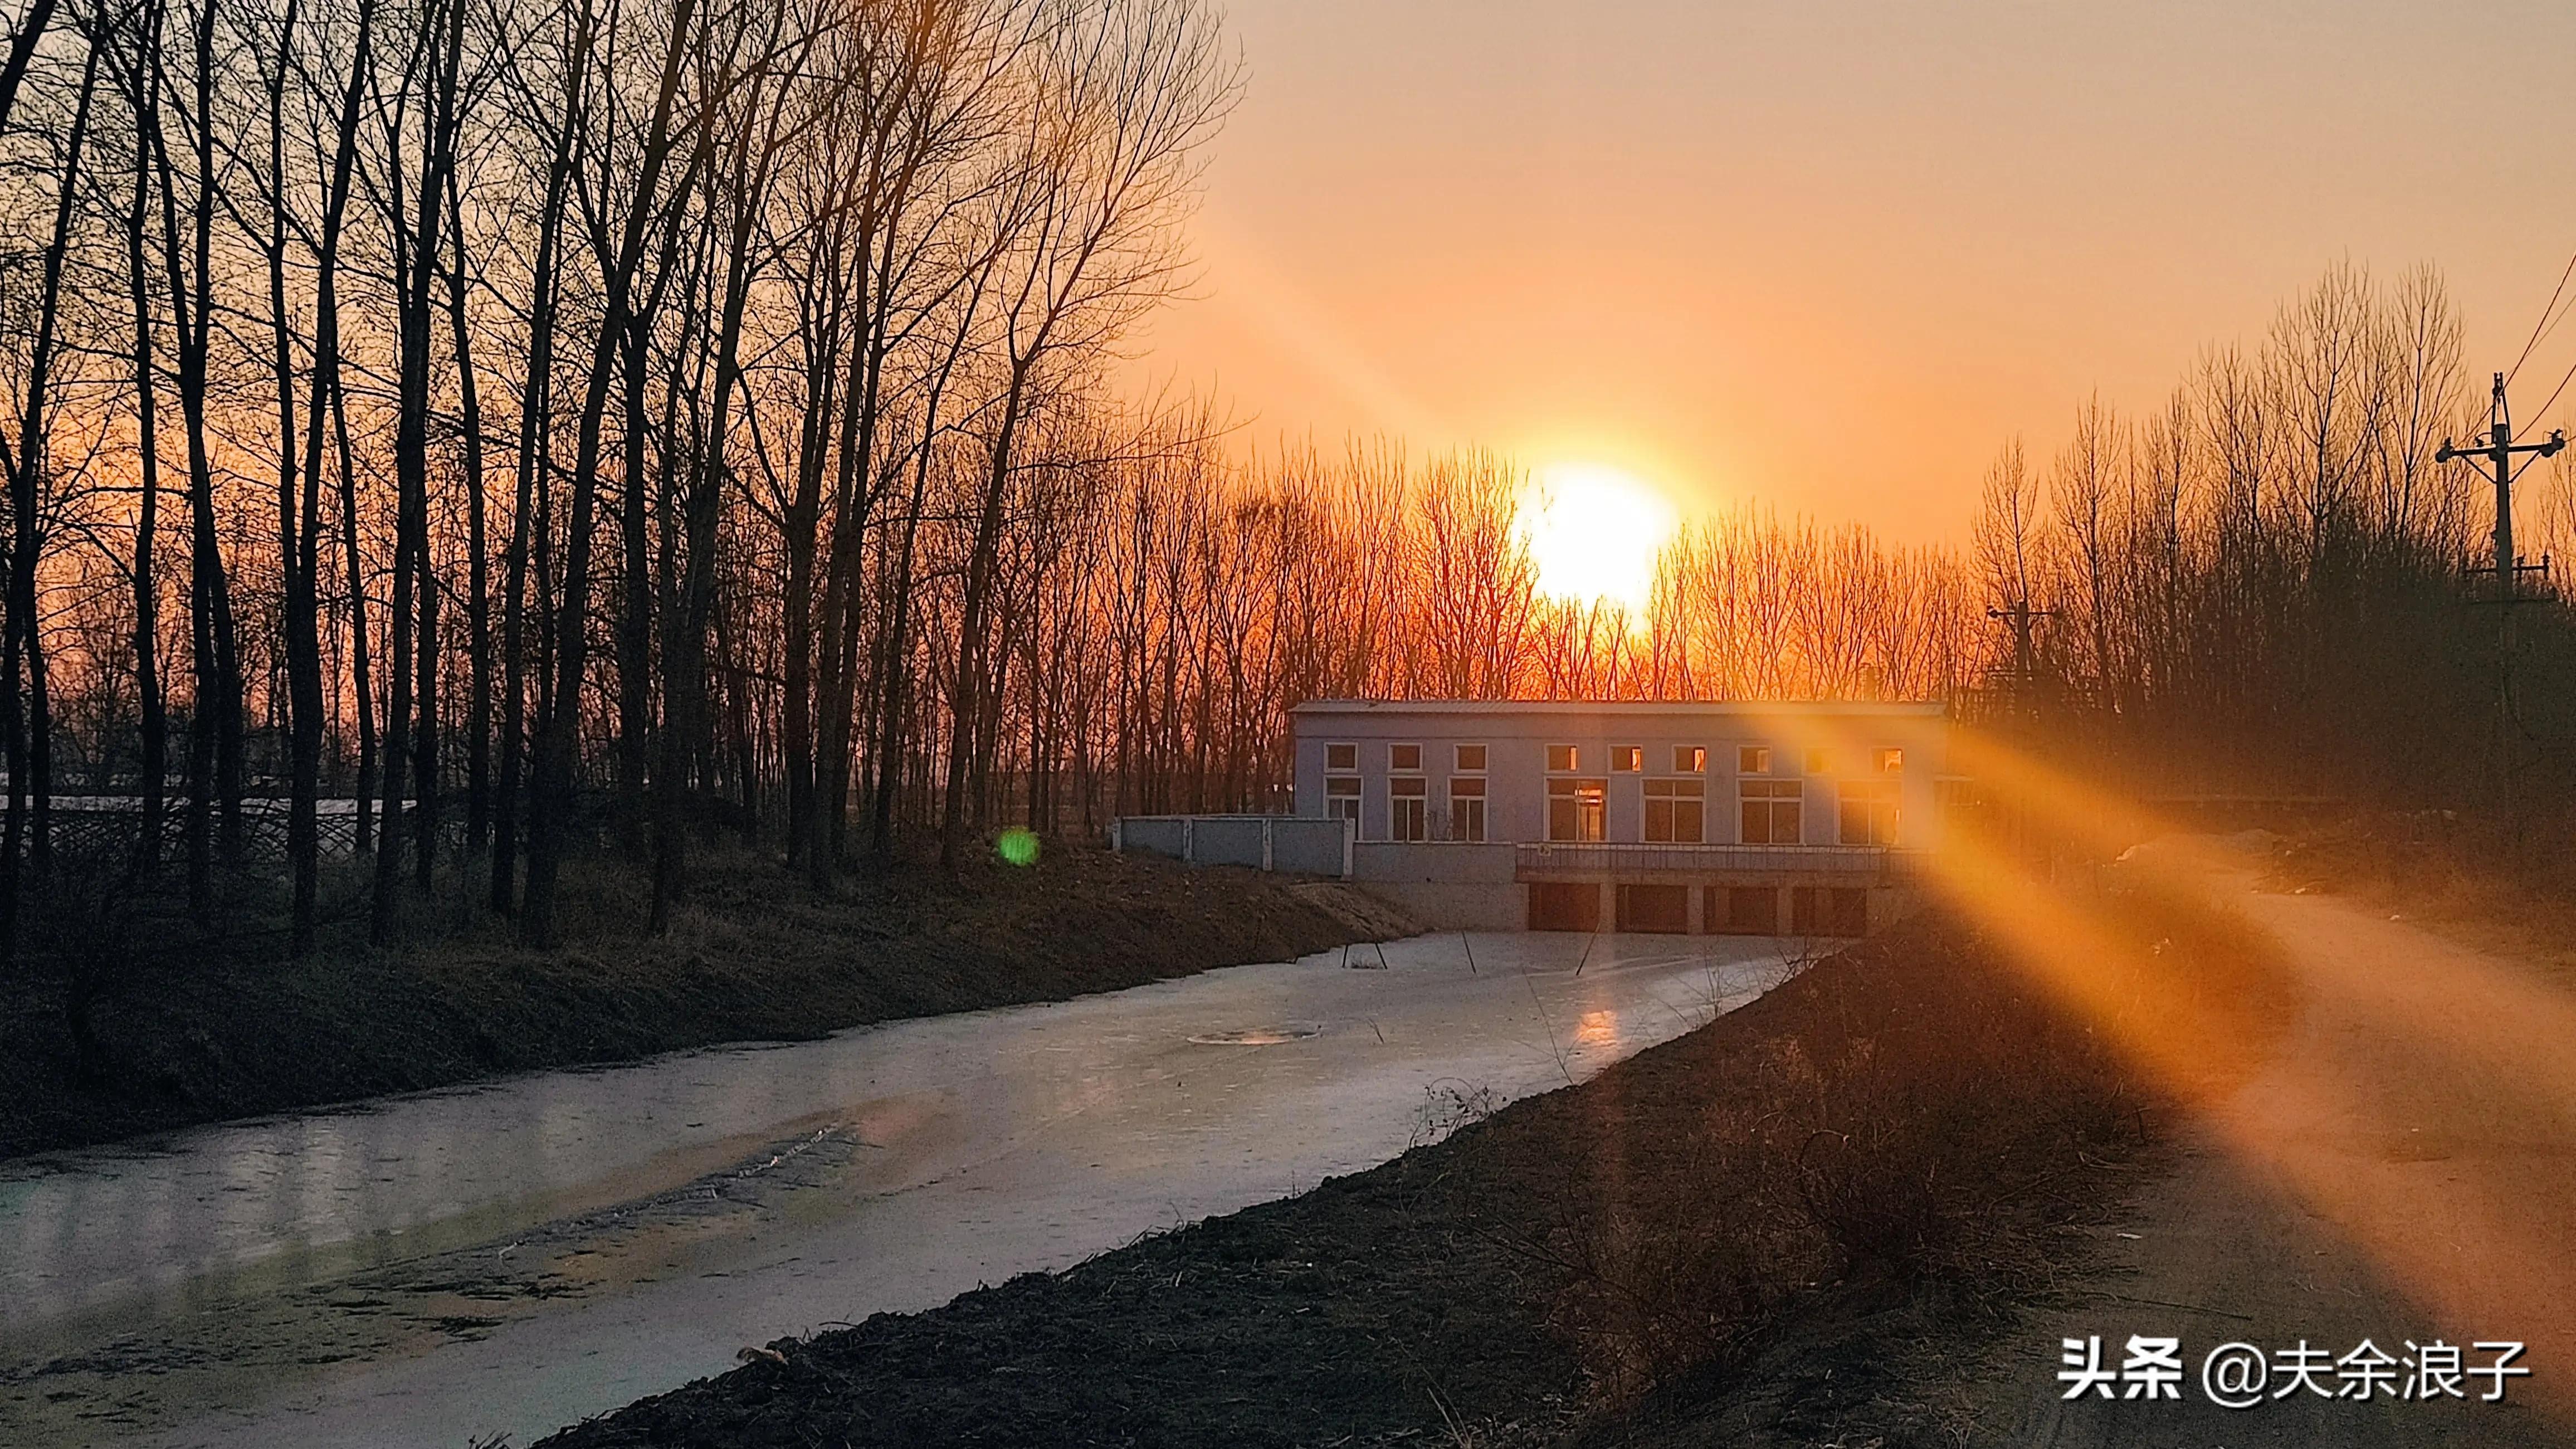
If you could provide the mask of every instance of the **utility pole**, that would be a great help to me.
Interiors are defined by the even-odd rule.
[[[2518,471],[2512,466],[2515,454],[2533,454],[2546,459],[2567,446],[2563,431],[2554,430],[2546,440],[2536,443],[2514,443],[2504,373],[2494,373],[2489,440],[2484,446],[2455,447],[2448,437],[2434,457],[2438,464],[2477,456],[2492,472],[2495,500],[2493,571],[2497,582],[2497,600],[2508,607],[2519,600],[2518,577],[2522,572],[2544,570],[2546,565],[2523,564],[2516,552],[2513,538],[2511,488]]]
[[[2009,621],[2013,629],[2014,643],[2013,677],[2018,688],[2027,689],[2035,678],[2036,669],[2033,645],[2033,626],[2037,619],[2053,616],[2057,611],[2033,608],[2025,596],[2004,608],[1989,607],[1986,612],[1988,618]]]
[[[2033,637],[2036,620],[2054,616],[2055,610],[2034,608],[2025,593],[2002,608],[1988,606],[1986,617],[2007,622],[2011,626],[2014,648],[2004,732],[2025,734],[2021,747],[2037,753],[2046,751],[2049,743],[2041,738],[2037,666]],[[1989,797],[2001,845],[2035,869],[2054,872],[2054,860],[2043,836],[2034,829],[2023,781],[1996,781],[1992,786],[1998,793]]]
[[[2455,447],[2447,437],[2435,456],[2437,464],[2476,457],[2491,477],[2495,493],[2492,570],[2496,583],[2495,603],[2499,609],[2498,672],[2494,759],[2497,791],[2511,821],[2517,845],[2522,833],[2522,814],[2516,780],[2514,735],[2517,727],[2513,694],[2514,606],[2527,600],[2518,587],[2522,573],[2545,571],[2548,563],[2524,564],[2515,549],[2512,515],[2512,485],[2518,473],[2513,461],[2518,453],[2546,459],[2567,446],[2563,431],[2554,429],[2546,440],[2535,443],[2514,443],[2504,373],[2494,373],[2488,440],[2484,446]]]

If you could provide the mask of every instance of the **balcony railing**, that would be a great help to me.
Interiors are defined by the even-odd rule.
[[[1518,844],[1514,870],[1517,878],[1571,874],[1619,876],[1743,874],[1827,875],[1856,882],[1887,877],[1903,870],[1913,853],[1880,846],[1592,843],[1550,842]]]

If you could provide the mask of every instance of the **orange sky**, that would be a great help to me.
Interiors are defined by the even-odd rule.
[[[2576,6],[2532,0],[2048,3],[2043,0],[1601,0],[1230,0],[1227,9],[1250,72],[1245,99],[1212,155],[1195,238],[1206,267],[1199,298],[1160,315],[1137,341],[1151,375],[1226,399],[1256,441],[1386,430],[1428,447],[1486,442],[1534,463],[1574,460],[1620,465],[1665,487],[1684,508],[1751,496],[1917,539],[1960,537],[1985,462],[2017,430],[2044,456],[2089,390],[2125,405],[2157,402],[2204,341],[2259,334],[2276,302],[2346,254],[2386,274],[2423,259],[2442,267],[2467,318],[2473,371],[2509,365],[2576,242]],[[2516,393],[2535,406],[2576,356],[2572,325],[2528,369]]]

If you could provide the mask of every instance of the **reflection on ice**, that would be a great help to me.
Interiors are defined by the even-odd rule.
[[[1426,1099],[1453,1120],[1580,1077],[1750,998],[1782,973],[1776,942],[1754,939],[1450,934],[1388,944],[1386,971],[1342,970],[1337,954],[1229,969],[1091,998],[860,1028],[814,1043],[701,1050],[613,1069],[549,1073],[316,1114],[196,1130],[154,1145],[53,1155],[0,1167],[0,1370],[14,1374],[112,1336],[149,1343],[208,1333],[206,1307],[230,1302],[293,1337],[303,1288],[371,1265],[533,1236],[540,1227],[727,1173],[790,1137],[841,1142],[838,1154],[766,1185],[763,1212],[692,1220],[666,1263],[523,1306],[478,1341],[428,1344],[305,1382],[227,1362],[220,1342],[190,1347],[190,1371],[133,1390],[133,1412],[185,1442],[461,1443],[469,1433],[535,1433],[727,1366],[737,1347],[880,1310],[917,1309],[1022,1271],[1062,1267],[1148,1231],[1290,1193],[1387,1159],[1424,1137]],[[1,1404],[0,1441],[51,1437]]]

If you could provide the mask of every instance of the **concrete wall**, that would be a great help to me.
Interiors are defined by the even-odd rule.
[[[1112,826],[1112,849],[1160,854],[1194,864],[1225,865],[1336,877],[1345,876],[1349,863],[1349,827],[1339,819],[1250,815],[1120,817]]]
[[[1336,819],[1273,817],[1273,852],[1272,869],[1285,872],[1338,877],[1346,875],[1349,864],[1349,832],[1346,822]]]
[[[1515,849],[1510,843],[1408,843],[1363,840],[1352,845],[1353,878],[1371,882],[1405,882],[1474,885],[1509,884],[1515,880]]]
[[[1180,859],[1184,858],[1189,835],[1183,820],[1177,817],[1130,818],[1118,819],[1113,832],[1113,848],[1123,851],[1142,851]]]
[[[1506,882],[1468,884],[1362,878],[1356,882],[1363,890],[1401,906],[1427,930],[1521,931],[1529,926],[1529,885]],[[1866,930],[1875,934],[1920,908],[1919,895],[1906,888],[1876,887],[1866,889]],[[1684,900],[1684,922],[1688,934],[1728,934],[1727,923],[1709,907],[1706,887],[1691,884]],[[1617,885],[1607,882],[1569,887],[1597,892],[1600,930],[1623,929]],[[1797,936],[1786,889],[1781,888],[1773,936]]]
[[[1516,879],[1516,850],[1512,843],[1403,842],[1353,840],[1347,822],[1331,818],[1247,816],[1121,817],[1112,828],[1115,849],[1148,851],[1197,864],[1220,864],[1353,879],[1367,890],[1404,908],[1428,930],[1523,930],[1529,922],[1530,886]],[[1779,891],[1778,929],[1785,934],[1794,930],[1788,897],[1790,885],[1845,886],[1826,872],[1782,874],[1776,882],[1761,872],[1740,873],[1734,884],[1767,885]],[[1915,890],[1867,883],[1867,928],[1876,930],[1916,908]],[[1684,884],[1665,877],[1619,882],[1606,875],[1581,885],[1600,894],[1602,929],[1614,928],[1620,884]],[[1690,881],[1686,921],[1689,932],[1723,931],[1723,923],[1704,908],[1705,881]]]
[[[1210,816],[1191,822],[1191,852],[1188,858],[1194,863],[1243,866],[1258,869],[1265,867],[1265,838],[1271,827],[1263,818]]]
[[[1527,918],[1526,887],[1507,881],[1497,884],[1464,884],[1369,880],[1360,882],[1361,888],[1402,908],[1426,930],[1443,931],[1461,930],[1503,932],[1524,930]]]
[[[1456,746],[1477,744],[1485,749],[1486,839],[1494,843],[1546,840],[1547,747],[1571,743],[1579,753],[1578,777],[1606,780],[1604,840],[1643,841],[1645,779],[1677,777],[1676,747],[1706,750],[1704,843],[1738,843],[1740,830],[1738,749],[1748,745],[1771,750],[1770,778],[1800,781],[1803,844],[1838,844],[1838,787],[1841,780],[1872,777],[1875,751],[1892,747],[1904,751],[1898,779],[1901,845],[1920,850],[1938,844],[1935,780],[1947,771],[1948,718],[1935,706],[1896,704],[1599,704],[1320,701],[1298,707],[1293,716],[1295,801],[1299,816],[1324,815],[1327,746],[1353,745],[1362,790],[1358,841],[1389,841],[1390,746],[1420,745],[1430,833],[1438,841],[1449,832],[1449,781],[1457,775]],[[1642,748],[1642,771],[1612,771],[1611,750],[1621,745]],[[1810,775],[1804,770],[1811,749],[1826,755],[1826,772]]]

